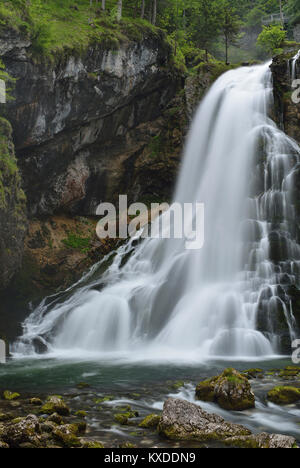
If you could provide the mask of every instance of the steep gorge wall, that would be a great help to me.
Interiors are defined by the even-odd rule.
[[[151,135],[151,128],[144,128],[143,124],[154,121],[160,117],[181,84],[180,77],[171,64],[171,51],[166,42],[150,35],[139,42],[124,43],[118,50],[106,50],[100,45],[91,46],[80,56],[67,54],[53,61],[36,62],[28,52],[30,44],[15,38],[12,45],[5,50],[6,38],[0,38],[0,50],[8,72],[18,78],[14,92],[15,100],[8,105],[7,117],[12,123],[19,166],[23,175],[24,187],[28,200],[28,209],[31,216],[47,215],[60,211],[90,215],[95,213],[96,206],[102,201],[115,201],[118,193],[129,193],[131,199],[135,200],[153,192],[146,177],[140,172],[137,161],[151,137],[156,136],[156,130]]]
[[[23,250],[23,244],[27,227],[26,210],[26,201],[24,193],[21,187],[21,180],[19,171],[17,166],[12,139],[12,129],[8,121],[0,117],[0,291],[8,285],[15,273],[21,265]]]

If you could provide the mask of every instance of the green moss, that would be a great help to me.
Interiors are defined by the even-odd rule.
[[[84,448],[91,449],[103,449],[104,447],[104,445],[102,443],[94,441],[89,441],[84,444]]]
[[[77,448],[81,446],[81,443],[79,438],[74,434],[70,433],[66,433],[61,430],[57,429],[56,428],[53,432],[53,434],[54,438],[66,448]]]
[[[7,390],[3,392],[3,397],[5,400],[12,401],[20,398],[20,394],[16,392],[12,392],[8,390]]]
[[[87,412],[82,410],[80,410],[74,413],[75,415],[76,416],[81,418],[85,418],[87,416]]]
[[[36,59],[40,61],[46,58],[52,60],[59,60],[71,52],[78,56],[84,54],[89,45],[97,44],[111,50],[117,50],[122,43],[130,41],[141,41],[148,38],[160,41],[162,45],[171,56],[170,46],[164,32],[147,21],[136,18],[129,18],[125,17],[119,22],[108,11],[104,13],[94,1],[91,7],[89,1],[77,0],[76,5],[73,0],[48,0],[44,2],[33,0],[25,3],[18,0],[7,0],[4,6],[0,6],[0,27],[5,28],[9,27],[21,32],[32,41],[32,51]]]
[[[281,405],[286,405],[296,403],[300,400],[300,389],[298,388],[287,386],[277,386],[268,392],[267,396],[268,400],[276,404]]]
[[[215,377],[214,379],[210,379],[199,383],[196,388],[196,398],[199,400],[209,402],[213,402],[215,399],[214,389],[215,387]]]
[[[115,414],[114,417],[115,421],[122,425],[127,425],[128,423],[128,418],[125,414],[121,413],[117,413],[119,414]]]
[[[87,253],[90,249],[91,239],[90,237],[83,237],[75,233],[69,233],[67,238],[63,239],[62,242],[67,248],[79,250],[83,253]]]
[[[159,424],[161,418],[159,415],[155,414],[151,414],[147,416],[146,416],[143,420],[139,425],[139,427],[144,428],[157,428],[157,427]]]

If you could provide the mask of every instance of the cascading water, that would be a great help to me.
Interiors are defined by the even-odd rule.
[[[47,298],[24,322],[24,333],[15,346],[15,352],[23,354],[33,353],[37,343],[42,343],[50,353],[82,356],[96,353],[144,358],[207,358],[212,356],[227,357],[263,357],[278,354],[282,340],[293,338],[295,324],[285,286],[298,282],[300,250],[292,235],[294,214],[292,202],[293,171],[299,159],[299,146],[280,131],[268,116],[268,109],[272,102],[271,73],[268,64],[228,72],[217,80],[202,103],[194,119],[188,140],[174,200],[178,202],[200,202],[205,204],[205,244],[201,250],[185,250],[185,240],[146,239],[139,243],[135,239],[120,247],[109,269],[103,274],[97,273],[102,264],[96,265],[86,277],[63,295]]]

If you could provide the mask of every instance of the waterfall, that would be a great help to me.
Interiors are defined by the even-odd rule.
[[[292,66],[291,77],[292,83],[297,77],[297,61],[299,60],[300,56],[300,50],[299,50],[296,55],[292,58],[291,62]]]
[[[292,340],[295,332],[295,323],[286,285],[297,284],[299,278],[300,250],[296,240],[294,224],[295,215],[292,200],[294,169],[299,161],[299,146],[278,129],[267,113],[272,105],[272,78],[268,63],[261,66],[247,67],[227,72],[216,81],[200,105],[190,129],[174,198],[177,203],[197,202],[205,204],[205,244],[201,250],[185,250],[185,239],[146,239],[140,242],[136,237],[120,248],[105,273],[100,274],[101,262],[76,285],[63,294],[45,299],[23,324],[24,334],[13,347],[16,353],[31,354],[39,345],[56,355],[82,356],[94,354],[138,358],[163,359],[225,357],[254,358],[279,354],[284,340]]]

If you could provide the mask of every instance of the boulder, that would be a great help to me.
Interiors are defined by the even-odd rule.
[[[198,400],[215,402],[224,409],[228,410],[241,411],[255,407],[255,397],[250,384],[248,378],[234,369],[230,368],[225,370],[221,375],[199,383],[196,388],[196,397]]]
[[[296,403],[300,400],[300,388],[293,387],[287,386],[278,386],[269,391],[267,395],[267,399],[273,403],[277,404],[278,405],[286,405]]]
[[[10,446],[10,448],[19,448],[21,444],[28,443],[32,445],[38,449],[41,445],[41,430],[38,418],[34,415],[28,415],[27,417],[22,419],[17,422],[12,422],[5,425],[0,425],[0,438],[2,441]]]
[[[158,428],[159,433],[169,439],[178,440],[190,440],[207,441],[211,440],[220,441],[232,437],[237,437],[251,435],[251,432],[243,426],[227,422],[221,417],[214,414],[210,414],[206,412],[198,406],[190,402],[174,398],[169,398],[164,405],[162,416]]]
[[[281,448],[286,449],[297,448],[297,444],[295,438],[288,436],[278,434],[274,434],[260,433],[262,434],[247,436],[235,437],[227,439],[224,443],[232,447],[243,448]]]
[[[47,414],[51,415],[54,413],[56,413],[61,416],[67,416],[71,413],[70,412],[69,408],[64,401],[60,396],[50,396],[52,397],[48,397],[46,404],[42,406],[41,410],[40,411],[41,414]]]

